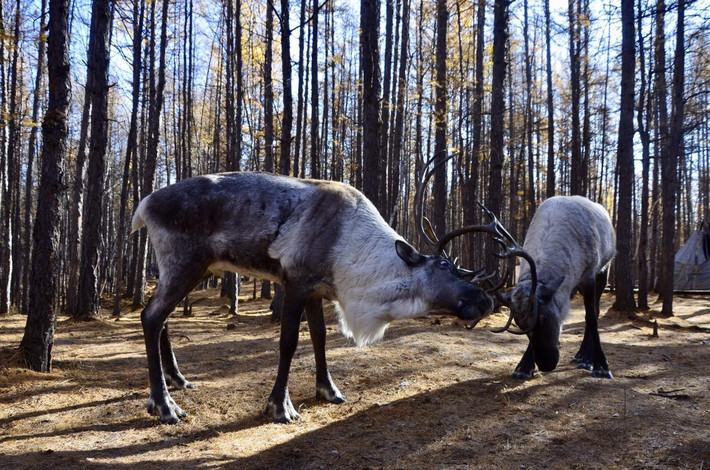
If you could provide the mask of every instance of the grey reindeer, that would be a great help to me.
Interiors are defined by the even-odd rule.
[[[207,276],[232,271],[275,281],[284,287],[284,305],[280,336],[280,355],[276,380],[265,410],[278,422],[289,422],[300,417],[291,401],[287,387],[290,365],[297,345],[301,312],[305,309],[316,362],[316,397],[331,403],[343,403],[345,399],[332,380],[326,364],[325,350],[326,332],[321,299],[335,300],[341,331],[359,346],[380,340],[391,321],[437,312],[455,315],[463,319],[475,320],[493,311],[492,297],[475,284],[474,272],[456,267],[446,256],[424,256],[401,238],[382,218],[371,202],[361,193],[347,184],[246,172],[200,176],[184,180],[156,191],[142,200],[135,212],[132,225],[134,231],[146,225],[159,267],[159,280],[156,290],[141,315],[146,345],[150,385],[148,412],[159,414],[161,421],[174,424],[187,415],[169,395],[168,386],[194,388],[180,372],[169,338],[167,320],[177,303]]]
[[[542,372],[553,371],[559,363],[559,337],[563,323],[569,315],[571,297],[577,289],[583,294],[585,309],[585,331],[581,346],[573,360],[580,368],[591,370],[594,377],[613,378],[605,355],[602,349],[598,329],[599,301],[607,282],[608,268],[615,254],[615,234],[608,212],[600,205],[580,196],[560,196],[547,199],[539,207],[531,221],[522,249],[505,230],[497,227],[487,229],[514,245],[506,254],[522,257],[519,278],[514,291],[507,293],[497,293],[497,298],[511,309],[506,327],[498,331],[508,331],[513,318],[522,331],[509,330],[519,334],[527,334],[529,341],[527,349],[512,375],[516,379],[533,379],[536,365]]]

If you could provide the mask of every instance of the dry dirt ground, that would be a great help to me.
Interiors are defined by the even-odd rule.
[[[52,374],[37,374],[23,369],[16,348],[23,334],[24,318],[18,315],[0,318],[0,468],[175,468],[295,469],[634,468],[709,468],[710,457],[710,298],[676,298],[677,317],[660,320],[659,338],[652,338],[652,328],[609,311],[613,298],[606,293],[602,302],[601,337],[615,380],[596,379],[568,364],[580,344],[584,326],[581,298],[575,298],[573,313],[562,335],[562,361],[557,370],[523,383],[509,377],[527,345],[522,337],[491,333],[488,328],[504,323],[504,314],[493,315],[472,332],[453,317],[425,318],[392,324],[382,343],[358,349],[339,334],[332,306],[326,312],[329,336],[327,351],[331,374],[349,401],[339,406],[315,401],[314,361],[306,325],[302,323],[299,347],[292,367],[290,394],[303,419],[292,425],[275,424],[262,414],[275,377],[278,358],[278,326],[270,323],[267,301],[244,301],[236,318],[228,316],[224,304],[213,290],[192,295],[209,297],[195,305],[194,316],[186,318],[179,309],[171,320],[173,341],[182,373],[199,388],[171,392],[188,415],[178,426],[162,425],[144,410],[148,395],[146,362],[139,312],[127,312],[119,322],[108,319],[82,324],[60,317],[57,327]]]

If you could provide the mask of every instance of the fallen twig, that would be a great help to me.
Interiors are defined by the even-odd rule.
[[[685,390],[681,388],[677,389],[665,391],[663,389],[659,389],[658,392],[650,392],[650,395],[663,397],[666,398],[678,400],[686,400],[692,398],[687,394],[678,394],[674,393],[677,392]]]

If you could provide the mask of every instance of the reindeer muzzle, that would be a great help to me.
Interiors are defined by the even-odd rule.
[[[458,317],[464,320],[473,320],[477,322],[479,320],[492,312],[494,305],[492,298],[486,292],[481,292],[477,297],[477,298],[470,301],[461,300],[458,304],[456,314]]]

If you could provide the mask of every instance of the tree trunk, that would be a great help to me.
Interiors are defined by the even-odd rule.
[[[617,157],[619,172],[619,190],[617,228],[617,254],[615,264],[616,295],[615,310],[630,312],[635,310],[634,287],[632,272],[632,190],[634,182],[633,149],[633,132],[634,82],[635,59],[634,10],[633,0],[622,0],[621,8],[622,22],[622,35],[621,104]]]
[[[533,127],[533,107],[532,86],[533,82],[532,77],[532,61],[529,44],[528,23],[528,0],[524,0],[524,31],[525,53],[525,77],[526,81],[525,118],[525,134],[528,170],[527,181],[526,221],[530,221],[535,213],[535,186],[532,133]]]
[[[579,114],[580,100],[580,58],[579,41],[580,19],[575,8],[575,0],[568,0],[569,38],[570,72],[571,98],[571,157],[570,192],[574,195],[583,195],[582,188],[582,161],[580,137],[580,118]]]
[[[504,126],[505,98],[504,89],[506,74],[506,48],[508,33],[509,0],[501,0],[494,3],[494,23],[493,60],[491,94],[490,162],[488,188],[488,208],[495,214],[500,215],[502,207],[502,171],[504,155]],[[496,249],[487,249],[486,266],[498,266],[499,261],[494,253]]]
[[[381,114],[381,122],[379,132],[380,143],[379,147],[380,155],[380,162],[382,173],[380,180],[380,196],[383,208],[382,213],[386,221],[389,220],[390,212],[389,195],[388,172],[391,168],[391,155],[388,148],[389,118],[392,101],[390,97],[393,63],[392,57],[393,53],[394,0],[385,0],[385,39],[384,62],[384,73],[382,85]]]
[[[408,65],[409,45],[409,15],[410,11],[409,0],[402,0],[402,37],[398,79],[395,112],[396,113],[392,157],[393,162],[392,167],[394,171],[390,178],[392,180],[390,196],[392,203],[391,209],[394,214],[394,208],[399,198],[400,178],[400,164],[402,155],[405,107],[406,73]]]
[[[637,112],[637,125],[642,146],[642,160],[641,219],[639,231],[639,240],[637,253],[638,271],[638,308],[644,310],[648,309],[648,270],[647,247],[648,243],[649,183],[650,151],[650,137],[647,128],[644,124],[644,108],[646,104],[647,83],[645,65],[645,57],[643,35],[643,19],[641,1],[638,0],[638,37],[639,59],[640,85]],[[646,109],[648,118],[650,104]]]
[[[264,170],[267,172],[274,172],[273,143],[274,134],[273,111],[273,103],[274,95],[273,91],[272,72],[273,50],[273,6],[271,1],[266,1],[266,8],[265,35],[266,37],[264,67],[264,126],[265,148]]]
[[[475,75],[474,93],[472,111],[472,149],[471,154],[472,166],[466,190],[468,194],[467,198],[470,203],[464,206],[464,225],[475,224],[475,204],[473,204],[477,199],[477,189],[479,174],[479,167],[482,160],[482,116],[484,93],[484,37],[486,0],[479,0],[477,8]],[[476,238],[474,234],[467,234],[469,250],[467,261],[467,266],[474,266],[480,261],[476,255],[477,251],[475,243]]]
[[[88,137],[89,121],[91,110],[91,96],[89,90],[93,88],[93,75],[87,73],[78,148],[76,156],[73,187],[69,218],[69,277],[66,296],[67,310],[72,316],[77,313],[78,288],[79,280],[79,260],[82,235],[80,229],[80,222],[82,218],[84,193],[84,174],[86,163],[86,145]]]
[[[120,199],[119,224],[116,237],[117,255],[116,285],[113,312],[113,316],[119,317],[121,313],[120,306],[120,300],[122,293],[122,287],[124,279],[124,256],[126,217],[126,210],[129,187],[131,160],[135,161],[137,154],[137,125],[140,96],[140,82],[142,62],[142,53],[141,49],[144,13],[144,0],[134,0],[133,17],[133,80],[132,107],[124,166],[123,176]]]
[[[584,50],[582,75],[581,80],[584,87],[583,117],[582,130],[582,161],[580,176],[581,193],[586,196],[590,196],[589,179],[589,173],[591,166],[591,146],[590,99],[589,95],[590,89],[589,54],[589,31],[590,27],[589,10],[589,0],[579,0],[578,7],[578,11],[582,6],[583,1],[583,9],[579,17],[584,30],[580,31],[581,37],[580,49]]]
[[[318,0],[313,0],[312,25],[312,37],[311,80],[311,142],[310,154],[311,166],[311,177],[315,179],[321,179],[320,171],[319,140],[318,134],[319,130],[318,91],[318,63],[317,59],[318,55]]]
[[[554,93],[552,81],[551,48],[550,29],[551,29],[550,12],[550,0],[545,0],[544,4],[545,12],[545,29],[546,51],[546,68],[547,90],[547,106],[548,128],[547,176],[546,183],[546,198],[554,197],[556,190],[555,183],[554,136]]]
[[[99,275],[98,270],[102,209],[102,198],[104,190],[105,161],[108,131],[108,74],[109,58],[108,41],[112,10],[109,0],[95,0],[92,5],[92,19],[89,46],[87,74],[92,75],[92,87],[87,90],[91,98],[91,131],[86,200],[82,220],[81,271],[79,280],[76,311],[72,313],[75,318],[88,319],[98,315],[99,307]]]
[[[284,175],[289,175],[291,167],[291,135],[293,114],[292,105],[292,90],[291,79],[292,73],[291,69],[290,44],[289,0],[281,0],[281,55],[283,82],[283,110],[281,134],[280,159],[280,173]]]
[[[48,68],[49,96],[48,108],[44,118],[42,130],[43,138],[37,213],[33,230],[33,245],[30,295],[28,316],[24,335],[20,346],[26,365],[32,370],[51,373],[53,337],[56,320],[60,263],[59,250],[60,202],[65,188],[62,173],[62,164],[67,154],[68,126],[67,117],[70,95],[70,74],[68,25],[69,19],[69,0],[51,0],[49,4]]]
[[[152,192],[154,184],[155,174],[160,136],[160,116],[162,112],[163,96],[165,85],[165,56],[167,44],[167,28],[169,0],[163,0],[162,10],[161,39],[158,72],[158,82],[154,98],[150,103],[149,118],[148,144],[143,177],[142,192],[142,199]],[[146,230],[140,232],[139,250],[136,270],[138,275],[135,288],[133,302],[133,308],[137,308],[143,305],[144,301],[145,274],[147,243]]]
[[[685,37],[684,33],[685,13],[685,0],[680,0],[678,4],[678,14],[674,65],[672,107],[673,111],[670,131],[662,157],[663,225],[662,251],[663,257],[664,282],[660,289],[663,299],[662,314],[667,315],[673,315],[673,289],[675,258],[675,205],[677,178],[677,162],[683,146],[684,94],[684,85]]]
[[[301,154],[301,133],[303,125],[304,103],[303,92],[304,94],[304,36],[306,32],[305,21],[305,13],[306,1],[301,1],[300,17],[299,40],[298,82],[296,126],[294,149],[293,172],[294,176],[306,177],[303,173],[299,173],[299,166]],[[284,67],[284,75],[286,69]]]
[[[438,236],[442,236],[446,231],[447,191],[447,177],[446,164],[442,164],[447,158],[447,75],[446,67],[447,47],[448,15],[447,0],[437,0],[436,13],[436,71],[434,116],[435,124],[435,135],[434,164],[439,166],[435,172],[435,177],[433,185],[434,209],[432,216],[433,227]]]
[[[46,44],[45,28],[46,24],[47,4],[46,0],[42,0],[38,47],[38,53],[37,66],[33,98],[32,121],[33,125],[29,138],[25,189],[24,239],[23,244],[24,249],[23,258],[23,279],[22,284],[23,288],[21,310],[24,314],[28,314],[29,302],[29,292],[31,241],[31,227],[33,192],[34,187],[33,174],[34,159],[37,151],[37,141],[40,99],[43,95],[42,90]]]
[[[20,177],[19,175],[20,126],[21,117],[18,108],[18,80],[21,80],[21,72],[18,68],[20,25],[20,0],[17,0],[15,8],[15,24],[13,38],[13,50],[10,74],[10,87],[9,94],[10,100],[7,120],[8,136],[8,143],[6,156],[7,172],[6,185],[3,189],[3,204],[0,208],[4,222],[1,227],[2,237],[0,255],[0,314],[6,314],[10,311],[12,277],[11,273],[16,272],[13,265],[14,253],[20,247],[13,247],[15,234],[19,229],[13,216],[16,203],[19,196],[15,188]]]
[[[381,176],[379,135],[380,123],[380,108],[379,104],[380,86],[379,50],[378,42],[379,34],[379,0],[361,0],[360,42],[361,52],[361,65],[363,73],[363,97],[362,101],[363,111],[362,121],[363,135],[363,187],[365,196],[369,199],[382,214],[383,210],[383,202],[380,198],[380,181]],[[314,39],[314,50],[316,44]]]

